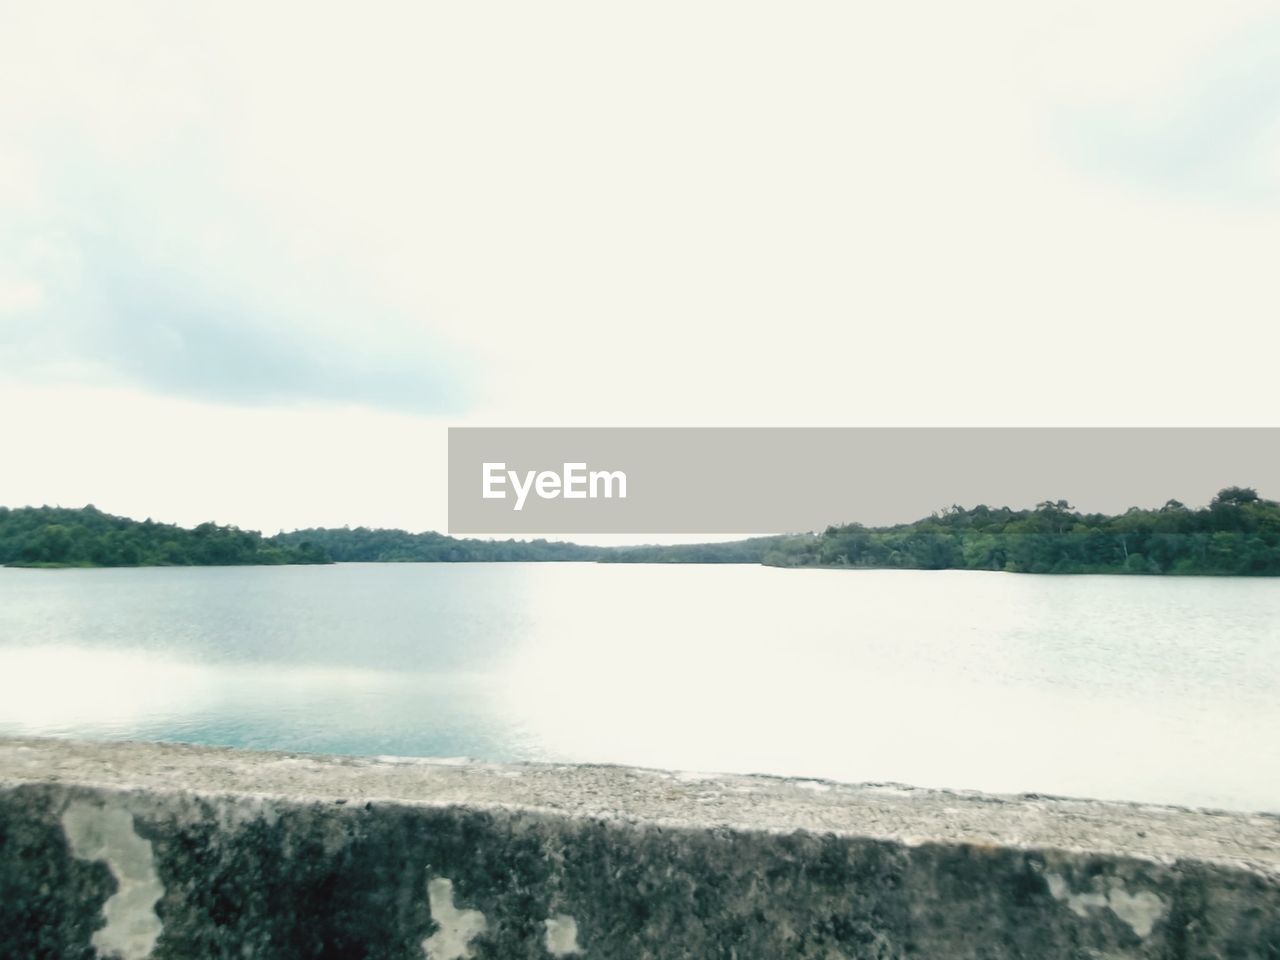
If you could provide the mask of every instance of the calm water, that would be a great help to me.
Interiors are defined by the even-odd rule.
[[[558,564],[350,565],[325,567],[0,571],[0,733],[177,740],[248,747],[364,754],[619,762],[700,771],[731,770],[1006,791],[1024,791],[1280,811],[1280,580],[1051,577],[960,572],[779,570],[755,567]]]

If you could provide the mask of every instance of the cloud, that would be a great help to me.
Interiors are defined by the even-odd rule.
[[[243,143],[224,84],[198,69],[200,46],[153,10],[139,20],[165,37],[164,52],[153,57],[128,38],[138,24],[111,22],[94,44],[91,24],[80,23],[55,47],[42,49],[58,32],[47,23],[27,23],[27,49],[10,46],[9,68],[0,67],[9,119],[0,138],[0,341],[0,374],[29,382],[134,387],[165,395],[240,405],[359,404],[417,414],[458,414],[475,400],[476,374],[468,350],[439,330],[429,297],[408,301],[382,289],[378,257],[349,236],[346,248],[307,241],[329,230],[322,194],[304,215],[285,219],[242,184],[254,171],[237,168]],[[184,50],[197,69],[182,71]]]
[[[1280,204],[1280,18],[1255,20],[1194,56],[1162,84],[1130,90],[1114,89],[1109,97],[1056,104],[1052,126],[1057,145],[1078,164],[1095,175],[1179,196],[1249,207]]]
[[[124,244],[119,233],[68,241],[79,268],[74,283],[45,276],[43,285],[27,281],[13,285],[7,311],[0,303],[0,363],[7,373],[38,382],[70,382],[137,386],[158,393],[232,404],[357,404],[415,413],[451,413],[465,408],[471,386],[461,353],[400,316],[379,311],[375,301],[339,291],[331,278],[321,274],[282,275],[277,283],[297,286],[297,293],[264,288],[248,278],[203,269],[198,257],[162,256]]]
[[[49,380],[73,374],[78,381],[139,386],[160,393],[235,404],[357,404],[415,413],[449,413],[464,408],[470,386],[461,353],[407,317],[382,307],[373,293],[350,288],[328,264],[293,266],[287,253],[261,249],[270,245],[248,238],[233,258],[218,260],[174,234],[115,220],[99,229],[77,233],[65,240],[64,258],[75,263],[74,277],[46,277],[41,299],[17,314],[27,322],[8,328],[20,332],[21,366],[31,378]]]
[[[275,309],[238,290],[204,286],[198,277],[167,277],[149,268],[145,259],[115,261],[104,255],[99,290],[103,307],[98,322],[90,328],[96,356],[120,376],[156,391],[214,401],[254,404],[313,402],[353,403],[411,412],[434,413],[456,411],[463,406],[463,383],[456,370],[457,361],[426,335],[407,327],[394,345],[386,344],[386,321],[349,304],[343,313],[352,323],[348,336],[317,334],[307,321],[319,326],[336,312],[331,304],[321,317],[316,306],[301,305]]]

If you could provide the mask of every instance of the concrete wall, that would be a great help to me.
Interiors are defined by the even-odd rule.
[[[510,766],[308,757],[175,746],[0,739],[0,958],[432,958],[680,958],[729,960],[947,958],[1280,958],[1280,818],[1029,797],[1014,798],[734,776],[707,777],[608,767]]]

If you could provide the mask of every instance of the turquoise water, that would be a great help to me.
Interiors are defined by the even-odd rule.
[[[161,740],[353,754],[618,762],[699,771],[727,770],[1002,791],[1023,791],[1280,811],[1280,581],[1229,578],[1048,577],[974,572],[785,570],[756,567],[562,564],[388,565],[345,564],[326,567],[61,570],[0,569],[0,733]]]

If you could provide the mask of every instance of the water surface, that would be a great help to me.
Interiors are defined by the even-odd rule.
[[[1013,792],[1020,791],[1280,811],[1280,582],[1260,579],[1038,576],[956,571],[783,570],[751,566],[543,564],[347,564],[324,567],[0,570],[0,733],[163,740],[336,753],[614,762],[690,770],[756,772]]]

